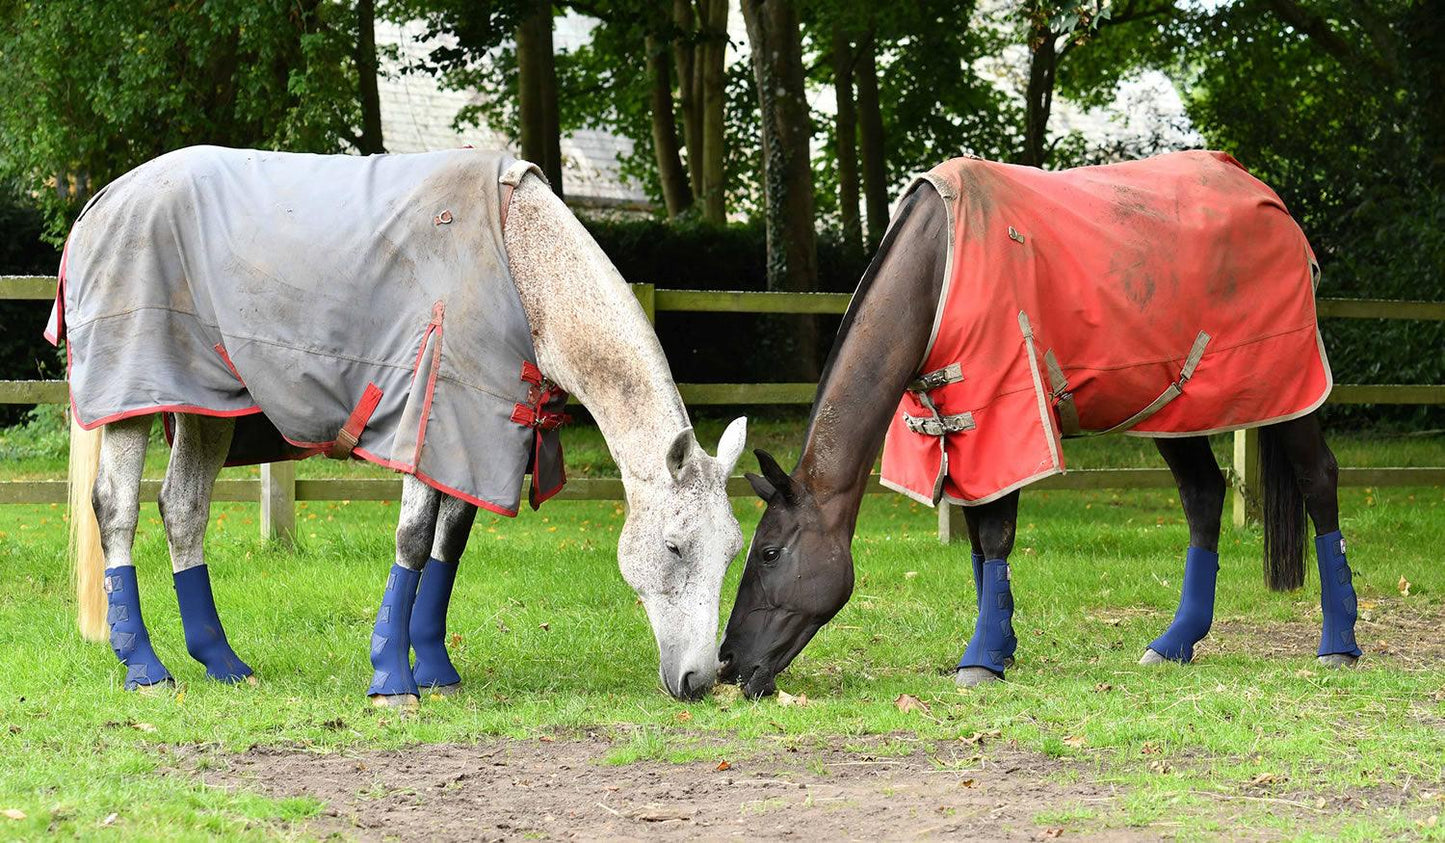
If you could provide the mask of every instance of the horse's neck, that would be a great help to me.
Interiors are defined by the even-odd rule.
[[[852,531],[872,467],[881,448],[897,403],[925,356],[943,282],[945,249],[950,247],[951,234],[945,209],[933,188],[923,186],[910,195],[864,277],[829,358],[815,401],[803,452],[794,476],[811,492],[830,521]]]
[[[595,419],[624,478],[654,479],[666,476],[665,451],[678,432],[690,424],[656,335],[632,292],[588,233],[538,177],[528,175],[514,191],[504,231],[510,269],[530,325],[539,365],[545,375],[581,402]]]

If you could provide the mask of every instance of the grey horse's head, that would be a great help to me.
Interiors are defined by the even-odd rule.
[[[742,548],[742,536],[727,493],[727,480],[745,445],[746,418],[733,421],[720,439],[716,459],[700,448],[690,427],[677,433],[666,450],[664,473],[627,484],[629,510],[617,548],[622,576],[636,591],[645,608],[659,648],[659,675],[668,692],[680,699],[695,700],[707,693],[716,682],[718,613],[722,581],[729,564]]]

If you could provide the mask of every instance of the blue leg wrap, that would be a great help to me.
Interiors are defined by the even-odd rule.
[[[1316,548],[1321,584],[1321,600],[1323,623],[1318,655],[1345,654],[1358,657],[1362,654],[1355,639],[1354,628],[1357,617],[1357,599],[1345,553],[1345,542],[1339,530],[1316,538]]]
[[[1149,645],[1150,649],[1167,659],[1187,663],[1193,659],[1193,647],[1206,636],[1212,624],[1219,557],[1217,553],[1190,546],[1187,552],[1180,601],[1172,623],[1166,631]]]
[[[104,583],[108,605],[107,621],[110,627],[110,643],[117,657],[127,668],[125,690],[131,690],[172,680],[171,675],[154,651],[141,614],[135,569],[132,565],[106,568]]]
[[[368,696],[409,694],[419,696],[419,692],[409,664],[409,627],[421,572],[408,569],[395,563],[391,569],[371,639],[370,659],[374,669],[373,681],[367,692]]]
[[[1014,606],[1010,586],[1009,568],[1006,559],[985,560],[981,566],[980,606],[974,633],[959,663],[958,667],[983,667],[1003,677],[1006,660],[1011,659],[1018,647],[1011,621]]]
[[[205,666],[209,677],[227,683],[239,682],[253,673],[252,669],[236,656],[227,639],[216,609],[207,566],[199,565],[173,575],[187,648],[191,656]]]
[[[447,610],[459,564],[430,559],[424,568],[409,626],[410,643],[416,657],[412,672],[416,683],[421,688],[441,687],[457,684],[462,680],[451,662],[445,644]]]

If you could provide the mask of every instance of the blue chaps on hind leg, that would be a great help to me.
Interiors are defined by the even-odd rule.
[[[1003,677],[1007,660],[1012,659],[1017,647],[1017,640],[1011,622],[1014,606],[1010,585],[1009,567],[1006,559],[983,560],[975,569],[978,579],[979,610],[974,632],[959,663],[959,667],[983,667]]]
[[[227,683],[239,682],[254,672],[236,655],[228,641],[217,612],[206,565],[198,565],[174,574],[174,580],[187,649],[191,656],[205,666],[209,677]]]
[[[1191,546],[1187,552],[1180,601],[1172,623],[1166,631],[1149,645],[1150,649],[1167,659],[1184,663],[1192,662],[1194,646],[1206,636],[1211,627],[1214,608],[1219,557],[1217,553]]]
[[[106,568],[104,582],[108,605],[107,620],[110,627],[110,642],[115,654],[127,669],[124,689],[130,690],[172,681],[171,675],[155,653],[142,617],[135,569],[132,565]]]
[[[462,680],[450,660],[445,644],[447,611],[459,565],[455,562],[444,562],[435,558],[429,558],[423,570],[409,627],[410,642],[416,657],[412,672],[416,685],[421,688],[443,687],[457,684]]]
[[[1318,653],[1321,657],[1334,654],[1344,654],[1358,658],[1362,653],[1356,642],[1354,628],[1357,617],[1357,599],[1345,553],[1345,542],[1339,530],[1316,537],[1316,550],[1321,583],[1322,631]]]
[[[393,563],[372,634],[370,656],[374,671],[373,681],[367,692],[369,696],[420,695],[409,661],[410,653],[409,630],[421,573]]]

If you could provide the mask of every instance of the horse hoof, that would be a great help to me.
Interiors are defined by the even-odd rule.
[[[376,694],[369,698],[374,706],[380,708],[394,708],[413,709],[419,707],[419,696],[410,694]]]
[[[454,695],[460,692],[461,688],[461,682],[444,685],[440,685],[421,687],[422,696],[434,696],[446,697]]]
[[[1146,648],[1146,651],[1139,661],[1139,664],[1145,666],[1163,664],[1170,661],[1162,655],[1151,648]]]
[[[960,687],[973,687],[982,686],[1003,681],[1003,677],[986,668],[980,667],[960,667],[955,674],[955,683]]]
[[[1321,666],[1333,668],[1346,668],[1355,666],[1360,658],[1349,654],[1340,654],[1331,654],[1317,657],[1317,661]]]

